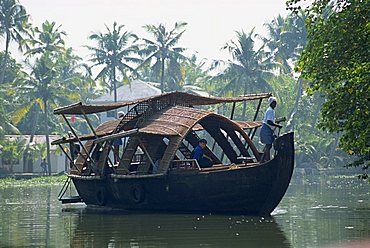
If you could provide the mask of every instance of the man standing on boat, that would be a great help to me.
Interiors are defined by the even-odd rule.
[[[262,127],[260,133],[260,139],[263,144],[265,144],[264,152],[261,158],[261,163],[265,162],[270,160],[270,151],[275,138],[274,133],[275,127],[281,128],[282,126],[276,123],[275,120],[275,109],[277,104],[276,99],[275,97],[271,97],[268,99],[269,105],[269,107],[266,112],[263,121]]]
[[[203,150],[206,148],[207,142],[205,139],[201,139],[200,138],[199,143],[195,148],[193,152],[193,158],[197,160],[200,167],[204,168],[208,167],[212,167],[213,163],[213,162],[210,158],[205,155],[204,154]]]
[[[120,161],[120,153],[119,155],[120,146],[123,145],[122,139],[120,138],[116,138],[118,139],[114,139],[112,143],[113,147],[114,163],[115,165],[119,163]],[[118,119],[124,117],[124,112],[120,111],[118,113]]]

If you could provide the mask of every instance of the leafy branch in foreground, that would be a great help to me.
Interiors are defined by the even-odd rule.
[[[322,107],[322,117],[320,121],[320,127],[334,133],[341,133],[339,146],[349,154],[356,156],[359,160],[351,165],[362,165],[364,169],[368,169],[370,162],[370,127],[369,123],[370,117],[370,41],[370,0],[349,0],[337,1],[317,0],[304,10],[308,16],[306,23],[308,28],[308,43],[299,61],[297,69],[301,72],[302,77],[310,80],[308,93],[325,92],[327,97],[326,101]],[[293,0],[286,2],[289,8],[294,11],[300,8],[304,1],[300,0]]]

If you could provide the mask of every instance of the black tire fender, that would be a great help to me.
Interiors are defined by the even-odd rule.
[[[137,204],[143,202],[145,199],[145,192],[144,187],[140,184],[133,184],[130,189],[130,197],[132,201],[133,202]]]
[[[107,197],[105,188],[101,187],[100,189],[99,187],[96,193],[96,202],[101,206],[105,206],[107,202]]]

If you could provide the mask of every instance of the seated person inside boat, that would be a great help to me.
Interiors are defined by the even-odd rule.
[[[199,143],[195,148],[193,152],[193,158],[197,160],[200,167],[202,168],[211,167],[213,166],[213,162],[209,157],[204,154],[203,150],[206,148],[207,142],[205,139],[201,139],[200,138]]]

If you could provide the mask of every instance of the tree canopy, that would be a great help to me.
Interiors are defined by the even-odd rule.
[[[0,0],[0,36],[5,36],[5,56],[2,62],[2,68],[0,74],[0,83],[4,80],[9,50],[9,45],[12,40],[18,43],[20,51],[22,48],[25,44],[23,41],[25,36],[29,36],[29,30],[30,26],[29,21],[29,16],[23,6],[19,4],[18,0]]]
[[[117,102],[117,83],[118,71],[125,82],[129,81],[129,77],[128,72],[133,72],[134,70],[131,63],[139,63],[142,61],[133,55],[137,52],[138,48],[135,44],[137,37],[136,35],[128,31],[124,31],[124,25],[119,25],[114,21],[112,30],[106,25],[106,33],[97,32],[89,36],[89,39],[94,41],[98,44],[95,46],[86,46],[92,52],[91,57],[92,67],[101,65],[103,67],[96,77],[96,79],[100,78],[109,80],[111,84],[111,88],[114,92],[114,101]]]
[[[158,26],[152,25],[145,25],[143,28],[155,38],[152,40],[143,38],[144,43],[144,48],[139,52],[144,58],[144,60],[139,68],[150,63],[154,60],[155,62],[152,69],[156,75],[160,75],[160,86],[162,93],[165,89],[165,64],[168,59],[169,62],[168,67],[172,68],[172,78],[178,79],[182,80],[180,67],[179,62],[187,59],[182,53],[187,49],[180,47],[176,47],[179,41],[185,31],[185,26],[188,24],[184,22],[176,22],[174,28],[169,31],[164,24],[159,24]]]
[[[308,31],[308,43],[299,60],[297,67],[302,77],[310,81],[308,93],[323,92],[326,96],[326,100],[323,104],[320,125],[324,129],[342,134],[339,144],[347,153],[356,155],[359,159],[355,165],[362,164],[365,169],[369,167],[370,153],[370,56],[370,0],[347,0],[339,1],[317,0],[304,10],[308,15],[307,23]],[[296,12],[304,1],[293,0],[287,2],[289,8]]]

